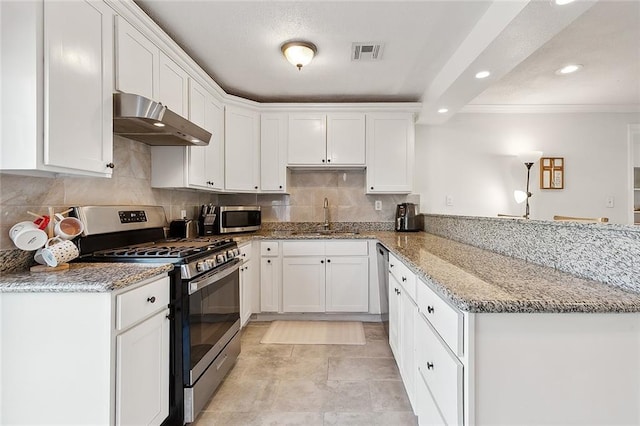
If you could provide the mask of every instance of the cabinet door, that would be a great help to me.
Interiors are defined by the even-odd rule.
[[[280,274],[278,258],[271,258],[261,257],[260,276],[260,290],[261,312],[279,312],[280,308]]]
[[[190,78],[189,83],[189,120],[209,131],[212,135],[208,146],[192,146],[188,148],[188,176],[189,186],[195,186],[209,189],[220,190],[224,189],[224,106],[201,85]]]
[[[406,391],[412,406],[415,410],[415,378],[417,374],[417,367],[415,361],[415,324],[418,313],[417,306],[405,289],[401,288],[400,291],[401,309],[400,307],[401,322],[400,337],[399,341],[400,345],[401,360],[400,371]]]
[[[326,312],[368,312],[369,308],[369,279],[368,275],[369,265],[367,257],[331,257],[326,259]]]
[[[260,189],[263,191],[285,192],[286,166],[286,136],[287,126],[286,115],[282,114],[261,114],[260,135]]]
[[[364,165],[366,160],[365,155],[365,114],[329,114],[327,117],[327,163],[334,165]]]
[[[183,117],[188,118],[188,83],[189,79],[188,75],[183,69],[164,53],[160,51],[159,90],[158,100],[171,110]]]
[[[401,287],[394,276],[389,272],[389,343],[395,359],[399,367],[401,366],[400,345],[401,320],[400,313],[400,293]]]
[[[240,269],[240,307],[241,327],[244,327],[248,321],[252,313],[253,301],[253,284],[252,280],[253,276],[253,262],[250,260],[244,262]]]
[[[414,126],[412,114],[397,113],[399,114],[367,114],[366,120],[367,162],[367,193],[408,193],[412,190],[414,155]]]
[[[160,64],[160,49],[124,19],[117,15],[116,20],[116,46],[115,89],[122,92],[141,95],[154,100],[158,100],[158,88]]]
[[[168,415],[169,395],[169,320],[167,316],[170,310],[165,310],[146,320],[116,337],[116,425],[160,425]]]
[[[44,41],[45,45],[44,88],[45,97],[44,112],[46,127],[44,138],[44,165],[111,174],[107,164],[112,162],[113,154],[112,96],[113,80],[113,12],[104,2],[90,1],[71,2],[44,2]]]
[[[225,112],[225,190],[255,192],[259,189],[259,162],[260,158],[259,145],[259,128],[260,124],[258,114],[245,108],[227,106]]]
[[[315,256],[303,257],[283,257],[283,312],[325,312],[325,257]]]
[[[288,164],[293,165],[321,165],[326,164],[326,116],[323,114],[289,114],[288,151]]]

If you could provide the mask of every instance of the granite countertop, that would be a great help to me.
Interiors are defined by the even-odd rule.
[[[576,312],[640,312],[640,293],[625,290],[603,283],[577,277],[553,268],[538,265],[423,232],[401,233],[390,231],[366,231],[353,235],[339,233],[326,236],[303,234],[294,234],[290,231],[262,231],[237,237],[239,243],[256,239],[377,239],[405,263],[434,290],[462,311],[478,313],[553,313]]]
[[[121,263],[70,263],[70,270],[50,272],[23,272],[0,275],[0,293],[19,292],[107,292],[120,289],[158,275],[167,273],[173,269],[173,264],[143,264]]]

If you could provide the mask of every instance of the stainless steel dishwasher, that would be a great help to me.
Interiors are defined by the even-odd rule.
[[[388,299],[389,295],[388,291],[389,279],[389,251],[382,244],[378,243],[376,245],[377,256],[378,274],[379,288],[380,306],[381,318],[387,337],[389,334],[389,303]]]

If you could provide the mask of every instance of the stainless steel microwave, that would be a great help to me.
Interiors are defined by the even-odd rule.
[[[251,232],[260,230],[261,226],[261,210],[260,206],[216,206],[216,215],[214,223],[214,233],[221,234],[243,232]]]

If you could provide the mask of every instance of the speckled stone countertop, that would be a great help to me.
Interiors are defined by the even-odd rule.
[[[549,313],[582,312],[600,313],[609,312],[640,312],[640,293],[625,290],[599,282],[580,278],[553,268],[538,265],[423,232],[401,233],[390,231],[366,231],[353,235],[339,233],[326,236],[293,233],[285,230],[263,231],[236,237],[239,243],[256,239],[354,239],[378,239],[438,293],[462,311],[478,313]]]
[[[0,293],[17,292],[107,292],[123,288],[161,274],[169,272],[174,268],[172,264],[146,264],[148,265],[126,263],[70,263],[70,269],[65,271],[45,272],[23,272],[0,275]]]

